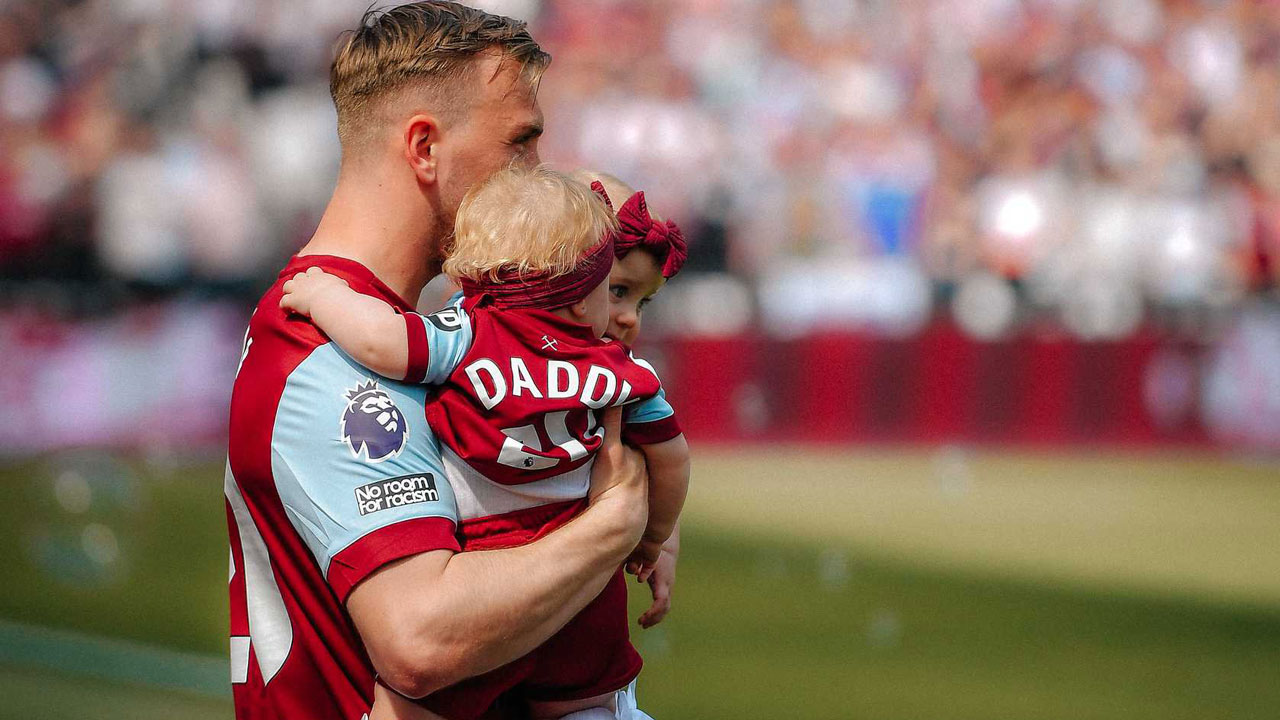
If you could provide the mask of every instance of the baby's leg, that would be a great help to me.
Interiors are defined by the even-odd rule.
[[[617,711],[615,691],[590,698],[570,701],[530,701],[531,720],[615,720]]]

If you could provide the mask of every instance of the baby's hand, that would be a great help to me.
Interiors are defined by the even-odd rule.
[[[674,584],[678,550],[676,544],[669,542],[663,546],[661,555],[648,582],[650,586],[653,598],[652,605],[638,617],[638,624],[645,629],[651,628],[661,622],[670,611],[672,588]]]
[[[662,544],[646,537],[640,543],[628,559],[625,568],[627,572],[636,575],[638,582],[647,582],[656,567],[662,551]]]
[[[316,298],[325,293],[338,289],[346,290],[350,288],[345,280],[325,272],[320,267],[311,267],[287,281],[282,286],[283,294],[280,301],[281,308],[310,318]]]

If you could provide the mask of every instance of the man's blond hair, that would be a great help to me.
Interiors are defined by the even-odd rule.
[[[497,280],[500,272],[514,271],[526,276],[544,274],[556,276],[572,272],[585,252],[617,229],[617,220],[598,195],[585,185],[566,175],[541,166],[532,169],[513,166],[497,173],[471,189],[464,198],[456,216],[455,238],[443,266],[443,271],[454,280],[465,278],[474,281]]]
[[[457,87],[457,81],[469,74],[479,53],[494,52],[519,64],[520,72],[535,83],[552,59],[529,34],[525,23],[445,0],[425,0],[382,10],[367,10],[358,28],[343,35],[331,67],[330,92],[337,111],[339,139],[345,148],[362,136],[360,132],[368,127],[379,102],[413,84],[437,93],[441,113],[455,112],[465,106],[465,93],[447,91]]]

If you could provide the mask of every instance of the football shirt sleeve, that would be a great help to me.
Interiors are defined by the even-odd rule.
[[[343,602],[351,589],[372,571],[391,561],[430,550],[459,548],[454,533],[458,515],[452,490],[443,473],[438,441],[426,423],[423,407],[425,387],[389,381],[361,367],[331,343],[318,348],[289,375],[276,414],[271,443],[273,478],[288,518],[310,550],[331,587]]]
[[[457,293],[446,308],[427,315],[409,312],[403,313],[408,339],[408,358],[406,382],[414,383],[439,384],[445,381],[461,361],[472,344],[473,333],[470,319],[461,306],[461,295]]]
[[[627,405],[624,409],[622,437],[625,442],[635,445],[644,445],[655,444],[673,439],[682,433],[672,405],[666,400],[665,390],[660,387],[657,393],[651,397]],[[658,377],[656,371],[650,363],[632,355],[632,360]]]

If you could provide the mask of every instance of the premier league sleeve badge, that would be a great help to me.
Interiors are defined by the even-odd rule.
[[[408,425],[403,415],[390,396],[378,386],[376,380],[359,384],[346,394],[347,401],[340,424],[343,439],[355,458],[363,458],[368,462],[375,463],[397,456],[404,448],[408,435]]]

